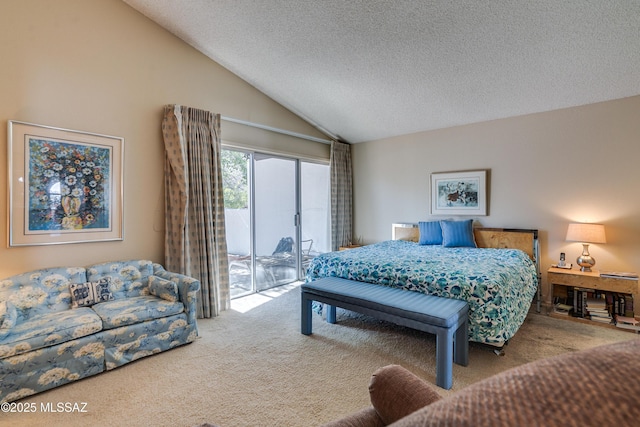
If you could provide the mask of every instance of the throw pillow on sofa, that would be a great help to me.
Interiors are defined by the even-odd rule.
[[[177,285],[173,282],[157,276],[149,276],[149,293],[154,296],[158,297],[171,302],[177,302],[179,298],[178,297]]]
[[[15,306],[11,302],[7,301],[2,301],[4,302],[0,302],[0,339],[8,334],[10,329],[16,324],[17,318],[17,311]]]
[[[110,277],[100,279],[98,282],[74,283],[70,284],[70,291],[72,304],[72,308],[84,307],[88,307],[101,302],[109,301],[114,299],[113,295],[110,290]]]

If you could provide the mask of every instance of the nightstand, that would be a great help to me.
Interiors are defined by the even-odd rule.
[[[361,247],[364,245],[356,244],[350,244],[352,245],[342,246],[339,247],[339,251],[347,250],[356,248]]]
[[[569,269],[555,268],[551,267],[547,272],[547,278],[550,288],[553,302],[556,298],[567,298],[567,292],[571,293],[577,290],[586,289],[596,291],[610,292],[623,295],[633,301],[634,309],[637,314],[640,310],[639,287],[637,278],[607,277],[601,276],[599,271],[585,272],[574,269]],[[553,309],[548,313],[554,317],[566,318],[586,321],[592,324],[596,322],[585,319],[576,318],[569,316],[556,314]],[[566,301],[567,305],[572,305],[572,301]]]

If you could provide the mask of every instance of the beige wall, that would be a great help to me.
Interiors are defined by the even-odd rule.
[[[125,137],[124,198],[125,241],[7,248],[7,234],[5,226],[0,228],[0,277],[37,268],[67,265],[85,265],[103,261],[133,258],[145,258],[160,262],[164,260],[163,239],[163,144],[160,127],[164,105],[176,103],[204,109],[228,116],[323,138],[317,130],[255,89],[147,19],[124,3],[114,0],[0,1],[0,121],[5,130],[9,119],[121,137]],[[250,144],[273,151],[298,154],[311,158],[328,159],[329,145],[296,139],[223,122],[222,137],[237,144]],[[0,223],[7,224],[7,130],[0,132]]]
[[[391,235],[391,224],[395,222],[414,222],[436,218],[429,215],[430,173],[463,170],[490,169],[489,216],[475,218],[479,225],[493,227],[536,228],[540,231],[543,272],[558,259],[560,252],[566,252],[568,261],[574,263],[583,246],[564,241],[568,223],[573,221],[605,223],[608,243],[590,246],[599,269],[640,272],[640,198],[637,194],[640,180],[640,96],[620,100],[410,135],[353,145],[355,233],[367,242],[389,239]]]

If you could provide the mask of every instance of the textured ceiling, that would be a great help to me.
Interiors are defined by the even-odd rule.
[[[411,133],[616,99],[640,94],[640,0],[454,0],[450,1],[354,0],[123,0],[128,4],[286,107],[320,128],[349,142],[360,142]]]

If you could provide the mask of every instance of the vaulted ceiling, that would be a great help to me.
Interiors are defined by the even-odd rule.
[[[348,0],[123,0],[128,4],[295,113],[332,135],[353,143],[627,97],[640,94],[640,0]]]

